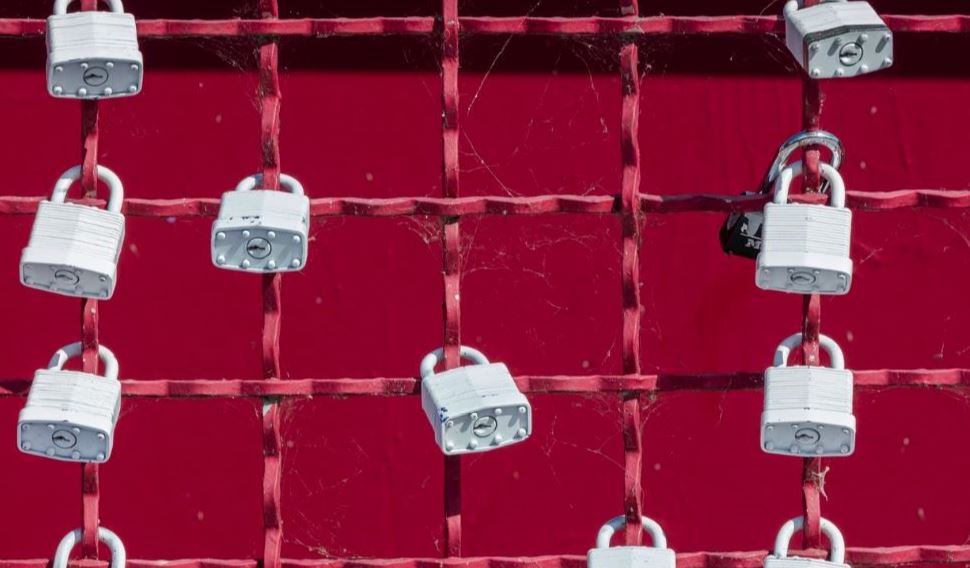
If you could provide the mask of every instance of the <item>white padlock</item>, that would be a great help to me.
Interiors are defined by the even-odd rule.
[[[98,527],[98,540],[105,544],[109,549],[111,556],[110,568],[125,568],[127,559],[124,545],[120,538],[112,531],[104,527]],[[71,552],[77,544],[81,542],[83,535],[82,529],[76,529],[63,537],[56,549],[51,568],[67,568]]]
[[[852,212],[845,207],[845,187],[843,179],[835,168],[825,163],[820,163],[820,175],[829,182],[830,205],[788,203],[788,194],[793,178],[802,173],[802,162],[795,162],[782,170],[775,182],[773,202],[765,204],[761,250],[757,258],[756,285],[762,289],[805,294],[813,293],[835,295],[847,294],[851,286],[853,265],[850,255]]]
[[[618,516],[609,520],[598,532],[596,543],[596,548],[589,550],[587,557],[587,568],[676,568],[676,557],[675,552],[667,547],[667,542],[664,532],[658,523],[647,517],[641,517],[642,529],[650,535],[653,546],[626,546],[610,547],[610,542],[615,532],[624,528],[626,524],[626,516]]]
[[[768,453],[803,456],[848,456],[855,450],[856,420],[853,414],[853,373],[845,368],[843,352],[834,340],[824,335],[819,335],[819,344],[829,355],[830,367],[788,366],[787,361],[791,350],[802,343],[802,333],[787,337],[777,348],[773,365],[765,371],[764,408],[761,419],[761,448]]]
[[[212,263],[219,268],[260,273],[298,271],[306,265],[308,251],[309,201],[300,182],[291,176],[280,174],[280,185],[290,191],[255,189],[262,179],[261,175],[250,176],[241,181],[234,190],[223,194],[218,218],[213,224],[211,236]]]
[[[55,353],[47,369],[36,370],[26,404],[19,414],[17,444],[22,452],[58,460],[79,462],[102,463],[109,459],[113,444],[113,435],[119,414],[121,398],[121,384],[118,379],[118,363],[113,353],[103,345],[99,345],[99,356],[104,365],[104,376],[62,369],[66,361],[82,354],[82,344],[78,342],[64,347]]]
[[[109,186],[110,194],[106,210],[91,206],[65,202],[67,191],[81,177],[81,167],[77,166],[66,171],[55,184],[50,200],[40,202],[27,247],[23,251],[20,262],[20,281],[26,286],[69,296],[103,299],[111,298],[115,288],[117,267],[125,232],[125,219],[121,211],[125,191],[116,173],[101,165],[97,169],[98,178]]]
[[[110,12],[92,11],[66,13],[71,0],[55,0],[53,15],[47,21],[47,47],[48,51],[47,72],[49,93],[55,97],[81,99],[101,99],[135,95],[141,91],[143,82],[143,58],[139,49],[135,16],[124,12],[121,0],[106,0],[110,7]]]
[[[869,73],[890,67],[893,62],[893,34],[869,3],[864,1],[827,0],[810,7],[802,7],[805,0],[790,0],[783,6],[786,23],[786,43],[789,50],[810,77],[817,79],[852,77]]]
[[[460,346],[460,356],[476,363],[435,374],[434,369],[443,356],[442,348],[432,352],[421,360],[420,368],[423,409],[434,431],[437,443],[443,452],[449,455],[483,452],[524,441],[532,434],[532,412],[530,402],[518,389],[507,367],[500,363],[490,363],[484,354],[470,347]]]
[[[820,519],[820,530],[828,539],[830,543],[830,555],[828,560],[788,556],[789,543],[795,531],[803,528],[804,517],[797,517],[786,522],[777,535],[773,553],[767,556],[764,563],[764,568],[850,568],[845,562],[845,544],[843,536],[837,527],[831,522],[824,518]]]

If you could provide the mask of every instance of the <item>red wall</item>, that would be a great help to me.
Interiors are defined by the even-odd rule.
[[[463,195],[613,194],[619,192],[619,89],[613,44],[595,39],[472,37],[461,42],[461,191]],[[440,556],[442,545],[442,460],[416,398],[319,398],[285,402],[283,484],[284,556]],[[441,194],[441,86],[432,39],[283,40],[282,165],[304,183],[310,196],[437,196]],[[620,220],[611,216],[543,216],[463,219],[462,339],[521,374],[620,373]],[[261,553],[261,446],[256,400],[125,400],[112,459],[102,470],[102,523],[122,535],[132,558],[257,558]],[[414,376],[421,356],[441,343],[441,252],[437,219],[330,218],[313,222],[308,269],[283,279],[283,378]],[[643,193],[738,193],[758,183],[778,144],[801,126],[800,80],[777,37],[644,39],[640,129]],[[260,166],[253,46],[221,40],[144,41],[147,76],[143,95],[101,105],[101,162],[121,175],[130,198],[217,197]],[[752,391],[665,394],[643,399],[645,513],[662,523],[675,550],[755,550],[770,547],[780,523],[800,512],[800,460],[762,454],[757,446],[761,393]],[[622,512],[623,457],[617,396],[534,395],[535,435],[520,446],[463,460],[465,555],[585,554],[603,521]],[[260,377],[260,278],[212,268],[206,242],[211,220],[130,219],[116,296],[101,306],[101,340],[117,353],[125,379]],[[851,295],[823,300],[822,331],[842,343],[849,367],[858,369],[970,367],[970,313],[965,281],[970,271],[970,220],[964,210],[920,209],[855,213],[853,250],[857,273]],[[849,546],[965,543],[970,533],[968,466],[970,407],[965,390],[873,389],[857,393],[858,452],[850,458],[828,460],[823,514],[841,526]],[[760,371],[769,364],[776,343],[800,327],[801,298],[756,290],[750,261],[723,256],[717,240],[721,214],[648,215],[642,250],[644,372]],[[970,143],[968,41],[957,37],[899,34],[895,68],[864,79],[826,83],[822,123],[847,145],[844,176],[850,190],[968,189],[966,149]],[[5,116],[3,195],[46,196],[60,172],[79,162],[79,105],[45,96],[42,39],[0,42]],[[4,398],[0,407],[8,438],[0,447],[4,513],[0,517],[0,558],[49,557],[60,536],[79,525],[79,468],[19,454],[13,430],[23,399]],[[60,346],[78,339],[78,302],[23,288],[17,281],[17,260],[30,231],[31,217],[0,217],[0,293],[4,298],[0,378],[26,379]],[[285,16],[433,14],[433,2],[320,4],[283,1]],[[141,17],[225,17],[249,13],[228,2],[130,2],[127,8]],[[644,14],[776,13],[779,2],[642,2]],[[917,3],[872,1],[881,12],[959,12],[956,0]],[[537,4],[534,14],[592,14],[599,8],[588,1]],[[522,2],[477,2],[461,7],[472,14],[524,14]],[[36,4],[17,0],[0,7],[0,17],[45,14]]]

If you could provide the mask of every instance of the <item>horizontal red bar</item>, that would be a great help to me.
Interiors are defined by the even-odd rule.
[[[459,19],[461,32],[469,34],[626,35],[760,34],[784,32],[784,25],[779,16],[654,16],[637,18],[581,17],[574,18],[538,17],[463,17]],[[405,34],[428,35],[436,32],[434,17],[376,17],[370,18],[282,19],[278,20],[246,19],[211,20],[147,19],[138,21],[139,35],[143,37],[290,36],[333,36]],[[883,15],[888,26],[896,32],[953,33],[970,31],[970,15]],[[0,36],[39,36],[45,33],[46,21],[37,19],[0,19]]]
[[[393,378],[324,378],[281,380],[217,380],[195,379],[161,380],[122,380],[123,394],[132,397],[204,397],[339,396],[395,396],[420,394],[420,380],[414,376]],[[763,374],[755,372],[712,374],[606,375],[571,376],[516,376],[515,381],[523,393],[538,394],[653,392],[757,389],[763,386]],[[921,370],[868,370],[854,371],[855,385],[860,388],[910,387],[970,387],[970,369]],[[30,379],[0,379],[0,397],[25,396],[30,388]]]

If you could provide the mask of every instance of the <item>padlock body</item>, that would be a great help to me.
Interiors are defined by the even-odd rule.
[[[595,548],[588,551],[587,564],[588,568],[675,568],[676,560],[674,550],[667,548],[654,548],[642,546],[619,546],[607,548]]]
[[[730,214],[722,227],[720,235],[722,248],[726,253],[753,259],[757,258],[762,246],[762,236],[763,214],[759,210],[749,212],[735,212]]]
[[[214,222],[211,237],[212,262],[215,266],[226,269],[260,273],[298,271],[306,265],[308,246],[309,199],[305,195],[273,190],[229,191],[223,195],[218,219]]]
[[[136,22],[132,14],[95,11],[86,11],[48,17],[47,34],[48,60],[47,65],[48,91],[53,97],[84,99],[114,98],[134,95],[141,91],[143,80],[143,58],[138,46]]]
[[[767,453],[810,456],[844,456],[852,454],[855,448],[856,420],[853,414],[853,376],[850,370],[822,367],[793,366],[789,367],[771,367],[765,371],[764,406],[761,422],[761,447]]]
[[[117,266],[124,238],[125,220],[122,214],[84,205],[43,201],[39,205],[27,247],[23,251],[20,262],[20,281],[26,286],[69,296],[103,299],[111,298],[115,287]]]
[[[113,436],[119,413],[121,397],[121,385],[118,380],[81,372],[43,369],[36,372],[26,404],[19,414],[17,444],[22,452],[52,459],[78,462],[103,463],[109,459],[113,444]]]
[[[784,557],[780,558],[770,554],[765,560],[764,564],[764,568],[851,568],[848,564],[832,562],[827,560],[819,559],[804,558],[795,556],[791,557]]]
[[[532,434],[532,412],[530,402],[518,389],[506,365],[499,363],[465,366],[422,378],[422,407],[434,431],[437,442],[444,453],[451,455],[482,452],[521,442]]]
[[[890,67],[893,61],[893,34],[868,2],[860,1],[843,2],[827,2],[797,10],[786,16],[786,45],[797,61],[813,79],[846,78],[873,72]]]
[[[762,289],[804,294],[813,293],[836,295],[846,294],[850,290],[853,264],[850,255],[852,213],[849,209],[824,205],[767,203],[765,207],[761,250],[757,260],[756,285]]]

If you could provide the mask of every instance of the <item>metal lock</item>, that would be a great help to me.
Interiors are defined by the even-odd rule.
[[[250,176],[241,181],[234,190],[223,194],[218,218],[213,224],[211,238],[212,261],[215,266],[226,269],[253,272],[284,272],[301,270],[306,264],[308,248],[309,199],[305,196],[303,186],[293,177],[281,173],[280,184],[290,192],[254,188],[263,180],[261,175]]]
[[[814,6],[803,8],[804,0],[789,0],[784,7],[784,15],[786,22],[786,43],[789,50],[811,78],[819,79],[851,77],[866,74],[891,67],[893,60],[893,34],[869,3],[864,1],[826,0]]]
[[[762,289],[805,294],[813,293],[835,295],[845,294],[850,290],[853,265],[850,255],[852,212],[845,207],[845,186],[842,177],[834,167],[825,163],[820,164],[820,175],[830,182],[830,205],[798,204],[786,202],[793,177],[802,173],[802,162],[795,162],[782,170],[776,180],[773,201],[765,204],[762,247],[757,259],[756,284]]]
[[[119,536],[112,531],[103,527],[98,527],[97,535],[99,540],[107,546],[111,555],[111,561],[110,568],[126,568],[126,550]],[[83,529],[76,529],[63,537],[56,549],[51,568],[67,568],[70,555],[72,550],[83,538]]]
[[[768,453],[804,456],[844,456],[852,454],[855,448],[856,420],[853,414],[853,372],[844,368],[844,355],[835,341],[824,335],[819,336],[819,344],[829,355],[831,367],[788,366],[787,361],[791,350],[802,343],[802,333],[787,337],[777,348],[772,367],[765,371],[764,408],[761,418],[761,448]]]
[[[730,212],[720,232],[721,246],[725,253],[755,259],[761,250],[762,238],[763,213],[759,211]],[[819,145],[828,148],[832,154],[832,166],[838,170],[844,158],[844,149],[839,139],[828,131],[815,130],[800,132],[787,139],[780,147],[773,162],[757,192],[746,192],[741,195],[757,195],[769,193],[776,179],[790,157],[796,150],[809,146]],[[823,191],[827,188],[823,186]]]
[[[641,517],[641,523],[643,530],[649,534],[652,540],[653,547],[638,546],[626,546],[610,547],[610,541],[616,531],[624,528],[626,524],[626,516],[618,516],[611,519],[599,530],[596,541],[596,548],[589,550],[587,558],[587,568],[675,568],[676,562],[675,552],[667,547],[667,542],[664,532],[658,523],[647,517]]]
[[[113,353],[103,345],[99,346],[99,356],[104,365],[104,376],[75,371],[62,370],[66,361],[82,354],[82,344],[78,342],[64,347],[55,353],[49,364],[49,368],[36,371],[25,406],[19,414],[17,444],[22,452],[58,460],[94,463],[103,463],[109,459],[113,443],[113,434],[119,414],[121,398],[121,385],[118,379],[118,363]]]
[[[53,15],[47,19],[47,46],[48,52],[47,71],[49,92],[53,97],[80,99],[101,99],[135,95],[141,91],[143,82],[143,59],[138,43],[135,16],[124,12],[121,0],[106,0],[111,8],[110,12],[86,11],[67,14],[67,8],[72,0],[55,0]]]
[[[124,194],[122,183],[115,173],[102,165],[97,168],[98,178],[109,186],[110,194],[106,210],[91,206],[65,202],[67,191],[81,177],[81,167],[77,166],[66,171],[55,184],[50,200],[40,202],[27,247],[23,251],[20,262],[20,281],[26,286],[69,296],[103,299],[111,298],[115,289],[117,265],[125,233],[125,219],[121,211]]]
[[[435,374],[433,369],[444,356],[443,350],[439,349],[426,355],[421,362],[420,369],[423,409],[434,431],[437,443],[443,452],[449,455],[482,452],[521,442],[532,434],[532,411],[529,401],[518,389],[507,367],[500,363],[490,363],[484,354],[470,347],[460,346],[460,356],[477,364],[461,367]]]
[[[789,558],[788,553],[789,542],[795,531],[803,529],[804,517],[797,517],[788,521],[783,525],[776,538],[773,554],[767,556],[764,563],[764,568],[850,568],[845,562],[845,544],[843,536],[837,527],[831,522],[824,518],[820,519],[820,530],[828,538],[831,547],[829,559],[825,560],[793,556]]]

